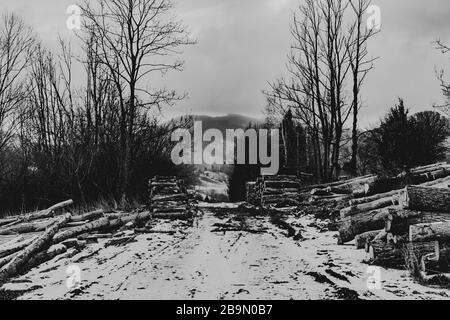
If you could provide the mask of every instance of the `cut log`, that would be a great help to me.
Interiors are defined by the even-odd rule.
[[[12,245],[14,245],[25,240],[25,239],[23,235],[18,235],[20,236],[15,237],[12,239],[6,242],[1,244],[0,247],[0,251],[6,247],[8,247]]]
[[[51,241],[51,240],[61,227],[68,222],[71,218],[71,214],[66,214],[52,225],[41,235],[34,241],[10,261],[10,262],[0,269],[0,284],[6,282],[9,278],[13,276],[29,261],[31,257],[35,255],[47,246]]]
[[[160,195],[152,197],[151,200],[152,203],[158,202],[177,201],[185,201],[188,199],[186,195],[184,194],[175,194],[173,195]]]
[[[265,188],[300,188],[300,183],[296,181],[265,181]]]
[[[157,212],[152,214],[153,218],[159,219],[178,220],[185,220],[192,216],[187,212],[186,211],[184,212],[169,212],[159,213]]]
[[[28,214],[20,218],[25,221],[29,221],[41,219],[46,218],[53,217],[56,210],[69,206],[73,204],[73,200],[69,200],[56,204],[49,208],[35,213]]]
[[[102,209],[97,210],[79,215],[74,216],[71,218],[71,222],[78,222],[88,220],[90,221],[91,220],[97,219],[103,216],[104,212]]]
[[[430,181],[422,184],[419,186],[424,187],[433,187],[443,185],[450,183],[450,176],[449,176],[435,180]]]
[[[384,229],[379,230],[369,231],[356,236],[355,239],[355,243],[356,249],[362,249],[366,248],[366,244],[372,242],[380,233],[384,231]]]
[[[374,195],[372,196],[355,199],[350,200],[349,202],[350,206],[353,206],[372,202],[378,200],[391,197],[396,196],[405,191],[403,190],[405,189],[398,189],[400,190],[396,190],[385,193]]]
[[[20,272],[24,272],[36,267],[44,263],[53,259],[59,255],[64,254],[67,250],[68,249],[65,245],[61,244],[57,244],[50,247],[49,249],[39,253],[31,258],[21,269]]]
[[[277,194],[292,193],[297,193],[298,195],[298,188],[284,188],[280,189],[274,188],[267,188],[264,190],[264,194],[273,195]]]
[[[105,217],[94,221],[84,225],[77,227],[58,233],[53,239],[53,243],[56,244],[68,239],[72,238],[76,238],[77,236],[88,232],[97,230],[108,226],[110,221],[109,219]]]
[[[368,212],[361,213],[348,217],[344,218],[339,221],[339,239],[338,243],[343,244],[352,240],[358,235],[370,231],[383,229],[385,225],[385,218],[389,213],[389,208],[384,208],[382,209],[375,210]]]
[[[15,253],[14,253],[8,256],[1,258],[0,259],[0,268],[1,268],[7,264],[15,258],[18,254],[18,252],[17,252]]]
[[[34,242],[37,238],[37,236],[35,236],[35,237],[15,243],[11,244],[11,245],[0,248],[0,258],[5,257],[21,250],[29,245]]]
[[[409,241],[412,242],[430,241],[433,240],[446,241],[450,240],[450,220],[445,222],[429,223],[425,223],[421,224],[411,225],[409,231]]]
[[[61,232],[56,235],[53,240],[55,244],[71,238],[75,238],[81,234],[93,231],[104,229],[112,229],[121,227],[130,222],[136,221],[137,222],[144,221],[150,218],[150,212],[144,212],[142,213],[137,213],[133,214],[125,215],[119,218],[114,218],[110,220],[108,217],[105,217],[95,221],[67,230]]]
[[[440,162],[438,163],[432,164],[418,167],[411,169],[411,172],[416,174],[425,172],[432,171],[437,168],[444,166],[448,165],[447,164],[446,162]]]
[[[19,224],[6,228],[1,228],[0,231],[0,235],[11,235],[24,233],[28,233],[44,231],[46,228],[54,222],[54,220],[44,220],[46,221],[35,222],[23,223]]]
[[[365,262],[375,265],[389,268],[404,269],[407,265],[407,261],[405,261],[405,249],[403,245],[398,245],[386,243],[382,241],[377,242],[369,243],[368,261]],[[424,243],[410,244],[410,249],[417,253],[418,257],[427,254],[436,252],[436,242],[426,242]]]
[[[0,222],[0,227],[11,224],[11,223],[15,223],[17,221],[21,221],[17,218],[9,218],[5,219],[1,219]]]
[[[388,198],[383,198],[372,202],[366,203],[345,208],[340,211],[340,214],[341,218],[345,218],[359,213],[366,212],[370,211],[387,207],[398,204],[398,200],[394,197],[386,197]]]
[[[386,218],[385,223],[385,230],[395,235],[403,235],[409,233],[409,229],[411,225],[426,223],[443,222],[450,220],[450,213],[425,212],[421,211],[405,210],[396,209],[394,210],[390,210],[389,214]]]
[[[414,186],[408,186],[405,190],[404,207],[413,210],[435,211],[440,212],[450,212],[450,189],[435,188]]]

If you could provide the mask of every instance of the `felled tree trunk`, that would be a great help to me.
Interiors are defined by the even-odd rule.
[[[51,226],[41,235],[39,237],[23,250],[1,269],[0,270],[0,284],[3,283],[13,276],[29,261],[31,257],[35,255],[48,245],[51,241],[51,240],[61,227],[68,222],[71,218],[71,214],[67,214],[60,219]]]
[[[57,204],[45,210],[40,211],[35,213],[27,214],[21,218],[25,221],[29,221],[41,219],[46,218],[53,217],[55,211],[71,205],[73,204],[73,200],[68,200]]]
[[[363,249],[365,248],[367,243],[369,243],[382,233],[384,232],[384,229],[380,229],[382,230],[378,230],[370,231],[360,234],[355,237],[355,245],[357,249]]]
[[[61,244],[57,244],[50,247],[49,249],[39,253],[31,258],[21,269],[21,273],[22,272],[29,270],[38,266],[41,264],[51,260],[59,255],[63,254],[67,251],[67,247],[65,245]]]
[[[387,198],[399,195],[401,193],[405,190],[401,189],[400,190],[396,190],[385,193],[374,195],[372,196],[355,199],[350,200],[349,202],[350,206],[354,206],[372,202],[378,200]]]
[[[450,221],[445,221],[447,222],[426,223],[411,225],[409,229],[409,242],[417,242],[435,240],[446,241],[450,240]]]
[[[385,225],[385,218],[389,213],[388,207],[383,209],[373,210],[373,211],[361,213],[341,219],[339,223],[339,243],[343,244],[352,240],[358,235],[370,231],[383,229]]]
[[[6,228],[4,228],[0,229],[0,235],[11,235],[23,233],[28,233],[37,232],[45,230],[48,226],[52,224],[54,221],[40,221],[42,222],[37,222],[23,223],[19,224]]]
[[[436,188],[425,187],[415,186],[408,186],[405,190],[404,207],[413,210],[435,211],[440,212],[450,212],[450,189]]]
[[[0,248],[0,258],[5,257],[19,251],[24,248],[31,244],[32,242],[36,240],[37,236],[35,237],[33,237],[27,240],[19,241],[21,242],[14,243],[8,246],[3,246],[5,247]]]
[[[399,245],[391,244],[380,241],[381,242],[374,242],[369,244],[368,249],[368,262],[371,264],[391,268],[405,269],[407,265],[407,261],[405,259],[405,249],[403,245]],[[426,242],[424,243],[409,244],[410,249],[417,253],[417,256],[421,256],[427,254],[436,252],[436,242]]]
[[[345,208],[340,211],[340,214],[341,218],[345,218],[359,213],[366,212],[373,210],[379,209],[398,204],[398,200],[393,197],[386,197],[388,198],[383,198],[372,202],[366,203]]]
[[[395,210],[390,210],[389,214],[386,218],[385,223],[385,230],[395,235],[403,235],[409,233],[409,229],[411,225],[426,223],[444,222],[450,220],[450,213],[439,213],[418,211],[410,210],[405,210],[397,209]]]
[[[69,229],[70,230],[63,231],[57,234],[53,239],[53,243],[56,244],[68,239],[72,238],[76,238],[79,235],[105,227],[109,226],[109,219],[105,217],[100,219],[81,226]]]

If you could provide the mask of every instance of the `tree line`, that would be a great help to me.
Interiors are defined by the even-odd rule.
[[[125,205],[130,199],[145,195],[148,178],[155,174],[173,174],[177,172],[170,160],[171,143],[169,134],[175,129],[189,125],[192,119],[184,117],[176,121],[161,121],[161,110],[184,98],[185,94],[158,87],[152,82],[153,77],[163,75],[170,71],[181,71],[184,63],[180,58],[181,48],[194,43],[183,24],[172,17],[172,2],[168,0],[94,0],[81,3],[83,25],[76,38],[82,50],[75,53],[70,43],[59,39],[59,50],[52,52],[46,48],[30,26],[13,12],[2,16],[0,32],[0,202],[4,210],[25,210],[66,198],[73,198],[83,204],[100,198],[111,199]],[[82,70],[83,81],[79,85],[75,74]]]

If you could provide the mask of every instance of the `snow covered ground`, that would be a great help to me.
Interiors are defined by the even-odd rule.
[[[336,244],[336,233],[327,231],[323,222],[310,217],[291,217],[287,220],[302,234],[303,239],[298,241],[287,237],[287,232],[272,224],[268,217],[255,217],[213,210],[213,207],[191,224],[184,222],[162,222],[157,225],[160,230],[177,230],[176,234],[144,234],[137,237],[137,241],[118,246],[105,246],[105,242],[94,244],[73,257],[58,258],[44,264],[4,286],[8,296],[22,299],[240,299],[450,299],[450,291],[425,287],[413,282],[406,271],[380,269],[381,289],[371,289],[367,284],[370,273],[367,265],[363,264],[364,251],[357,251],[352,245],[340,246]],[[240,231],[212,232],[218,225],[229,224],[242,226],[255,232]],[[80,285],[69,289],[67,285],[72,276],[73,269],[80,270]]]

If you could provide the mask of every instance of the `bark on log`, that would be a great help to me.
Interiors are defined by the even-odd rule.
[[[102,228],[108,226],[110,221],[107,217],[96,220],[85,225],[77,227],[58,233],[53,239],[53,243],[56,244],[68,239],[72,238],[76,238],[79,235]]]
[[[366,203],[345,208],[340,211],[340,214],[341,218],[345,218],[356,214],[370,211],[387,207],[398,204],[398,200],[393,197],[386,197],[388,198],[383,198],[372,202]]]
[[[429,211],[446,212],[450,212],[450,189],[435,188],[414,186],[408,186],[405,190],[404,208],[407,208],[411,210],[420,210]]]
[[[374,195],[372,196],[355,199],[350,200],[349,202],[350,206],[353,206],[368,203],[385,198],[396,196],[405,191],[403,190],[405,189],[398,189],[400,190],[396,190],[385,193]]]
[[[86,224],[81,226],[70,229],[59,233],[54,237],[53,242],[55,244],[71,238],[75,238],[80,235],[85,233],[102,229],[112,229],[120,227],[130,222],[134,221],[139,222],[144,221],[150,218],[150,212],[144,212],[142,213],[131,214],[118,218],[110,219],[106,217],[100,219]]]
[[[389,208],[385,208],[381,209],[375,210],[368,212],[360,213],[353,216],[347,217],[340,220],[339,225],[339,239],[338,243],[343,244],[352,240],[359,234],[369,231],[378,230],[384,228],[385,224],[385,218],[389,213]]]
[[[48,220],[46,221],[35,222],[23,223],[19,224],[6,228],[1,228],[0,231],[0,235],[11,235],[24,233],[28,233],[44,231],[46,228],[54,222],[54,220]]]
[[[63,254],[68,251],[66,250],[68,249],[65,245],[61,244],[57,244],[50,247],[49,249],[39,253],[31,258],[21,269],[20,272],[24,272],[32,269],[46,262],[51,260],[59,255]]]
[[[6,265],[0,269],[0,284],[6,282],[9,278],[13,276],[29,261],[31,257],[35,255],[49,244],[51,240],[61,227],[68,222],[71,218],[71,214],[67,214],[56,222],[52,225],[41,235],[32,243],[23,250],[16,256]]]
[[[56,210],[69,206],[73,204],[73,200],[69,200],[56,204],[49,208],[35,213],[28,214],[20,218],[23,220],[26,221],[38,220],[39,219],[53,217]]]
[[[409,227],[412,225],[424,223],[444,222],[450,220],[450,213],[440,213],[417,211],[395,209],[397,210],[390,210],[389,214],[386,218],[385,223],[385,230],[395,235],[403,235],[409,233]]]
[[[366,248],[366,244],[372,242],[378,235],[384,231],[384,229],[380,229],[382,230],[378,230],[370,231],[360,234],[355,237],[355,243],[356,249],[362,249]]]
[[[186,212],[166,212],[164,213],[154,213],[152,214],[153,218],[160,219],[167,219],[180,220],[184,220],[188,219],[191,215]]]
[[[6,225],[8,225],[17,221],[19,221],[19,219],[17,218],[8,218],[6,219],[1,219],[0,222],[0,227],[2,227]]]
[[[445,162],[441,162],[439,163],[438,163],[422,166],[411,169],[411,172],[414,173],[421,173],[434,170],[436,168],[438,168],[447,165],[447,163]]]
[[[265,188],[295,188],[299,189],[300,187],[300,183],[295,181],[265,181]]]
[[[405,249],[403,245],[398,245],[381,242],[374,242],[369,245],[368,260],[367,262],[374,265],[391,268],[405,269],[407,266],[407,262],[405,259]],[[436,250],[436,246],[435,242],[425,242],[423,243],[410,244],[410,248],[420,256],[431,253],[434,253]]]
[[[429,223],[425,223],[413,225],[410,226],[409,233],[409,242],[419,242],[435,240],[444,241],[450,241],[450,220],[445,222]]]
[[[5,265],[7,264],[15,258],[18,254],[18,252],[16,252],[8,256],[1,258],[0,259],[0,268],[1,268]]]
[[[175,201],[185,201],[188,199],[186,195],[184,194],[176,194],[174,195],[160,195],[152,197],[151,200],[152,203],[160,202]]]
[[[0,250],[0,258],[2,258],[12,254],[19,251],[34,242],[37,238],[37,236],[35,236],[35,237],[15,243],[9,246],[2,247]]]

